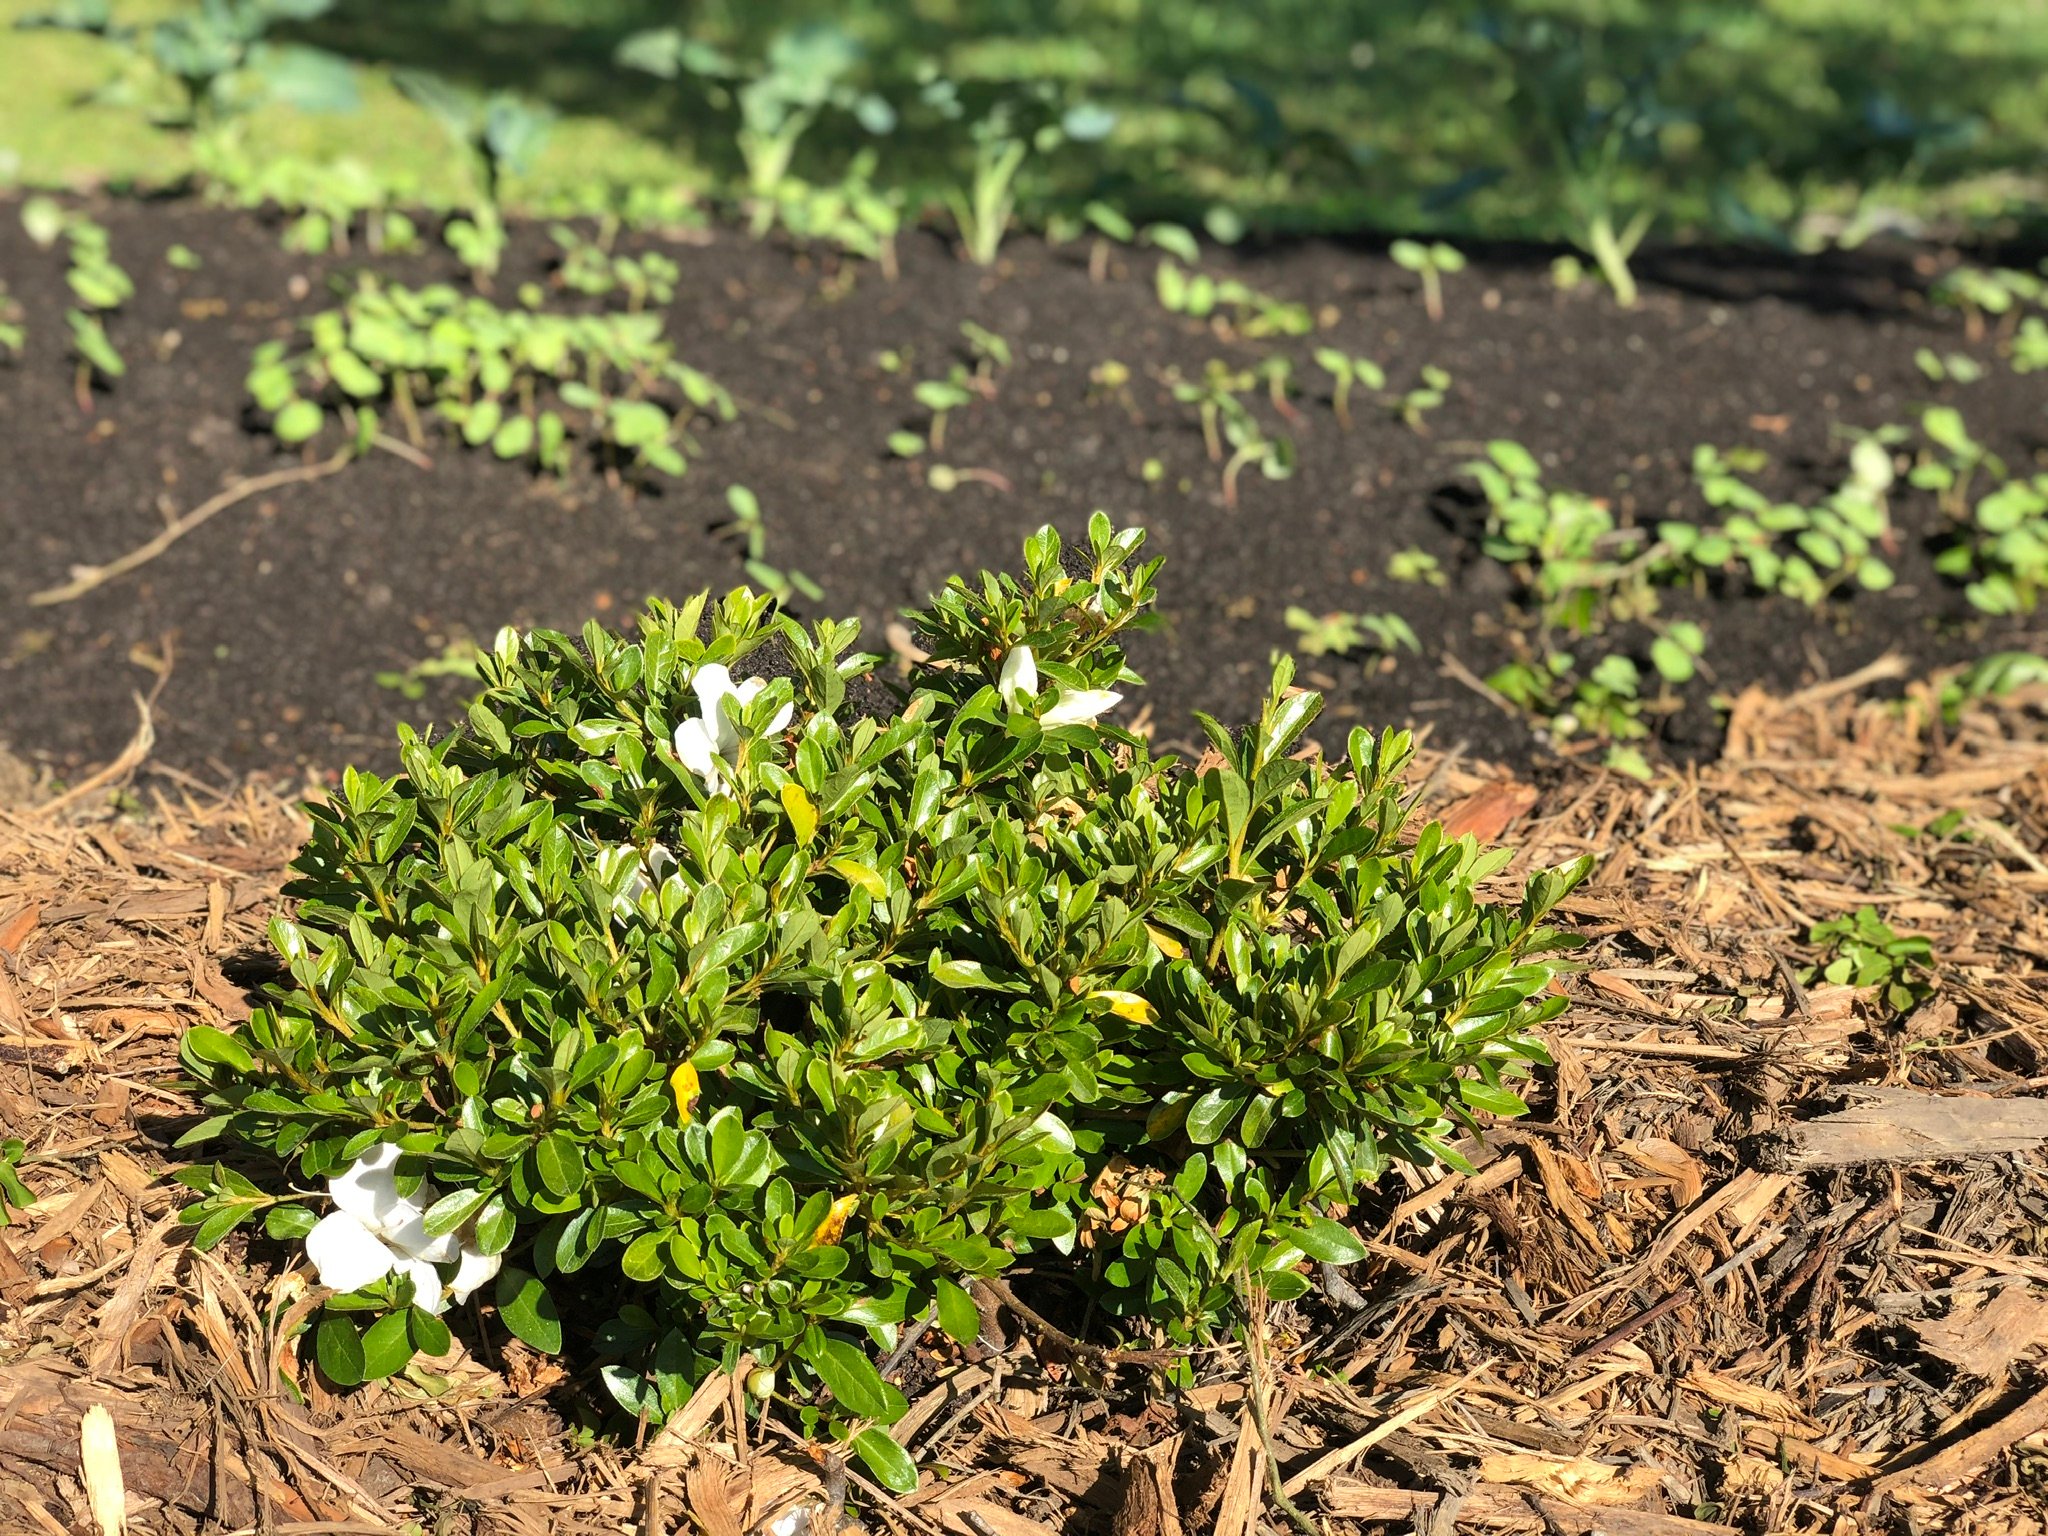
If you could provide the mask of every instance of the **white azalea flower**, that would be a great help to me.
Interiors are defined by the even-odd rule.
[[[730,697],[743,709],[768,686],[764,678],[751,678],[735,685],[727,668],[720,663],[710,663],[698,668],[691,681],[699,701],[700,717],[684,720],[675,730],[673,746],[678,759],[704,782],[707,792],[715,792],[725,767],[736,760],[741,737],[721,704]],[[766,734],[775,735],[786,728],[793,717],[793,705],[785,704],[769,722]]]
[[[461,1253],[455,1273],[449,1283],[451,1298],[457,1305],[464,1304],[477,1289],[497,1275],[502,1263],[502,1255],[481,1253],[466,1246]]]
[[[1052,706],[1038,716],[1041,726],[1048,729],[1092,723],[1122,700],[1119,692],[1102,689],[1056,691]],[[1039,689],[1039,678],[1034,655],[1029,645],[1020,645],[1011,649],[1004,658],[998,680],[998,690],[1010,707],[1021,712],[1031,712]]]
[[[1088,689],[1057,693],[1053,706],[1040,717],[1040,724],[1048,729],[1074,725],[1090,724],[1121,701],[1122,695],[1114,690]]]
[[[1003,698],[1015,709],[1027,710],[1040,690],[1034,654],[1029,646],[1020,645],[1011,649],[1004,658],[999,675],[998,688]]]
[[[396,1186],[397,1147],[381,1142],[328,1182],[336,1209],[316,1224],[306,1237],[307,1256],[322,1284],[338,1292],[356,1291],[396,1271],[412,1278],[415,1304],[437,1315],[444,1305],[443,1284],[437,1265],[456,1261],[458,1280],[468,1283],[457,1295],[458,1302],[498,1270],[499,1258],[480,1254],[452,1233],[430,1238],[425,1227],[426,1212],[440,1193],[426,1180],[412,1197],[401,1195]]]

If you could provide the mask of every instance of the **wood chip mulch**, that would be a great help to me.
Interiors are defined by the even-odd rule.
[[[1201,1385],[1184,1393],[1069,1344],[1025,1305],[990,1307],[1005,1347],[962,1352],[924,1336],[893,1363],[913,1395],[899,1434],[927,1472],[914,1495],[888,1498],[836,1460],[744,1419],[724,1376],[637,1446],[577,1431],[601,1393],[588,1366],[535,1357],[491,1327],[411,1378],[337,1397],[316,1380],[296,1330],[318,1299],[288,1247],[242,1236],[201,1254],[177,1221],[178,1032],[246,1017],[280,880],[303,826],[289,800],[257,787],[221,798],[160,777],[114,801],[0,811],[0,1117],[35,1201],[0,1225],[0,1530],[68,1533],[139,1531],[819,1534],[844,1530],[972,1536],[1399,1530],[1694,1536],[1787,1531],[2043,1532],[2048,1522],[2048,698],[2012,699],[1945,723],[1929,687],[1886,704],[1844,682],[1785,699],[1738,698],[1721,762],[1645,783],[1576,769],[1532,785],[1428,756],[1425,800],[1453,826],[1522,850],[1502,881],[1589,850],[1602,862],[1562,915],[1589,938],[1532,1112],[1469,1147],[1475,1174],[1407,1173],[1350,1214],[1371,1254],[1201,1363]],[[1871,991],[1815,977],[1811,926],[1868,905],[1896,930],[1932,939],[1932,994],[1901,1018]],[[99,1414],[111,1416],[116,1455],[80,1456]]]

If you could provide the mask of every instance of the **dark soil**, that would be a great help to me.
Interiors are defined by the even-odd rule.
[[[29,594],[125,552],[235,477],[295,462],[252,428],[242,382],[252,347],[323,304],[358,259],[293,256],[265,220],[184,201],[96,208],[140,292],[110,328],[131,369],[82,414],[65,351],[63,253],[30,246],[11,210],[0,218],[0,272],[27,312],[27,353],[0,368],[0,739],[62,775],[115,754],[135,729],[134,697],[170,671],[155,707],[158,760],[207,777],[390,761],[393,720],[451,718],[465,685],[443,679],[414,702],[376,680],[506,624],[623,622],[646,597],[740,581],[738,548],[724,535],[726,486],[748,484],[766,509],[770,563],[807,572],[825,587],[824,611],[860,613],[879,651],[886,621],[955,572],[1015,562],[1022,535],[1044,521],[1077,532],[1093,508],[1146,525],[1166,569],[1161,629],[1134,653],[1152,688],[1135,700],[1164,741],[1188,740],[1196,708],[1233,720],[1256,711],[1271,652],[1293,644],[1284,609],[1398,612],[1423,639],[1426,654],[1384,665],[1302,657],[1303,678],[1330,691],[1325,740],[1352,724],[1412,723],[1483,756],[1523,760],[1545,750],[1528,726],[1443,667],[1446,655],[1480,678],[1516,653],[1514,582],[1473,540],[1482,517],[1459,468],[1491,438],[1513,437],[1540,454],[1553,483],[1605,496],[1634,521],[1703,513],[1687,469],[1695,444],[1758,445],[1773,456],[1765,488],[1814,498],[1841,475],[1844,428],[1913,421],[1922,403],[1945,397],[2015,466],[2036,463],[2048,442],[2048,375],[2023,378],[1921,295],[1934,255],[1908,252],[1811,262],[1679,251],[1645,263],[1645,302],[1629,314],[1593,288],[1558,292],[1543,253],[1498,252],[1449,282],[1443,322],[1426,319],[1410,277],[1375,252],[1316,243],[1216,258],[1215,266],[1320,312],[1316,337],[1251,343],[1166,312],[1152,295],[1150,253],[1120,253],[1106,282],[1090,281],[1087,248],[1016,241],[993,273],[956,261],[934,236],[905,238],[901,278],[724,234],[673,250],[684,279],[669,319],[681,352],[740,398],[740,419],[707,431],[686,478],[635,495],[583,470],[562,484],[439,441],[428,472],[387,453],[228,511],[140,570],[67,605],[29,607]],[[1898,587],[1812,613],[1779,599],[1671,596],[1666,611],[1706,620],[1711,672],[1658,727],[1673,755],[1711,751],[1718,733],[1710,698],[1753,680],[1788,687],[1900,650],[1917,671],[1997,649],[2042,647],[2045,623],[1984,623],[1928,562],[1939,514],[1916,492],[1896,498]],[[1159,377],[1218,357],[1242,367],[1275,350],[1295,359],[1300,470],[1284,483],[1247,471],[1238,508],[1228,509],[1195,421]],[[884,446],[890,431],[926,422],[910,388],[963,355],[962,320],[996,330],[1017,352],[995,398],[953,415],[942,459],[1002,477],[940,494]],[[1310,350],[1325,343],[1377,358],[1398,390],[1435,363],[1456,381],[1421,435],[1362,399],[1351,431],[1339,430]],[[1912,361],[1919,346],[1973,352],[1987,376],[1968,387],[1930,385]],[[1413,545],[1435,553],[1452,580],[1441,590],[1389,580],[1387,557]],[[501,299],[546,267],[545,235],[521,229],[498,287]],[[439,256],[378,265],[406,281],[454,274]],[[1133,375],[1121,396],[1090,386],[1090,369],[1114,358]],[[202,257],[193,273],[164,263],[174,241]]]

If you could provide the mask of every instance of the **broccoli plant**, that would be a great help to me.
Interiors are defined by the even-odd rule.
[[[660,1423],[712,1372],[736,1372],[755,1412],[842,1447],[899,1491],[917,1471],[886,1431],[906,1402],[872,1362],[920,1318],[969,1343],[1007,1268],[1070,1269],[1124,1335],[1188,1350],[1244,1330],[1248,1297],[1302,1297],[1318,1262],[1356,1262],[1366,1249],[1337,1213],[1397,1162],[1468,1167],[1455,1142],[1485,1115],[1521,1112],[1516,1083],[1546,1057],[1534,1031],[1563,1010],[1549,953],[1571,943],[1544,923],[1591,862],[1533,875],[1519,901],[1481,896],[1510,856],[1409,821],[1407,734],[1356,729],[1330,762],[1298,750],[1321,705],[1279,659],[1260,718],[1241,734],[1204,720],[1213,751],[1190,767],[1106,721],[1133,685],[1122,642],[1152,612],[1157,564],[1099,514],[1071,560],[1049,529],[1027,540],[1024,573],[952,582],[914,619],[929,652],[890,706],[858,709],[849,687],[871,669],[850,622],[800,626],[750,591],[650,606],[631,635],[504,632],[485,658],[465,729],[429,740],[402,729],[397,777],[348,772],[294,864],[297,910],[270,929],[289,976],[238,1030],[189,1029],[181,1056],[208,1113],[183,1139],[275,1159],[274,1192],[217,1162],[186,1170],[200,1246],[259,1216],[272,1238],[299,1241],[324,1285],[300,1345],[335,1386],[403,1371],[416,1350],[446,1346],[448,1301],[484,1297],[499,1325],[539,1348],[591,1359],[630,1423]],[[594,1317],[565,1303],[584,1286],[623,1303]],[[1104,1193],[1128,1178],[1146,1193],[1104,1219]]]
[[[69,0],[52,11],[22,18],[16,25],[85,32],[102,38],[127,58],[174,84],[181,97],[179,110],[168,119],[168,125],[191,129],[212,129],[232,115],[273,100],[308,111],[352,111],[358,100],[353,67],[336,54],[303,45],[273,43],[266,35],[278,24],[313,20],[331,9],[335,0],[204,0],[143,28],[116,22],[107,0]]]

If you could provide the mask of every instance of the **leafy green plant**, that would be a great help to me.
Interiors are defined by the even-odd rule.
[[[362,418],[382,407],[394,408],[415,443],[422,440],[420,411],[428,408],[447,421],[470,447],[487,447],[497,456],[565,474],[572,429],[593,438],[607,472],[683,474],[697,419],[731,420],[736,412],[730,397],[714,380],[676,358],[655,313],[568,315],[498,306],[444,284],[413,290],[365,276],[340,308],[315,315],[302,325],[303,347],[275,340],[256,349],[246,383],[258,408],[271,414],[273,431],[283,443],[304,442],[320,433],[331,408]]]
[[[1977,382],[1984,376],[1984,367],[1966,353],[1956,352],[1941,354],[1928,347],[1917,348],[1914,354],[1915,367],[1933,383],[1950,382],[1961,385]]]
[[[2022,322],[2014,338],[2011,353],[2011,367],[2015,373],[2026,374],[2048,370],[2048,321],[2037,315],[2029,315]]]
[[[424,70],[401,70],[393,76],[398,89],[426,110],[466,159],[472,191],[467,215],[449,220],[442,232],[444,242],[485,285],[499,270],[507,238],[501,207],[504,177],[524,171],[544,144],[554,119],[551,110],[506,89],[480,94]]]
[[[1417,274],[1421,279],[1426,313],[1432,321],[1441,321],[1444,312],[1442,282],[1444,275],[1462,271],[1467,263],[1464,255],[1454,247],[1441,241],[1427,243],[1410,239],[1400,239],[1393,242],[1389,249],[1389,256],[1397,265]]]
[[[68,252],[67,283],[81,307],[65,311],[76,368],[74,394],[82,412],[92,411],[92,384],[95,377],[110,383],[125,376],[126,363],[108,335],[103,316],[118,309],[135,293],[132,279],[112,258],[110,237],[105,227],[83,214],[65,209],[51,198],[38,196],[25,201],[21,215],[24,228],[34,243],[47,248],[64,238]]]
[[[0,1142],[0,1228],[11,1223],[10,1208],[24,1210],[33,1205],[36,1198],[19,1177],[18,1167],[26,1152],[26,1144],[20,1138],[8,1138]]]
[[[1526,448],[1512,441],[1496,440],[1487,445],[1487,457],[1464,466],[1479,483],[1489,507],[1483,550],[1492,558],[1517,567],[1525,584],[1540,603],[1545,623],[1580,633],[1596,631],[1615,619],[1645,618],[1657,608],[1642,557],[1647,543],[1639,531],[1619,528],[1608,505],[1580,493],[1544,485],[1540,464]]]
[[[1544,722],[1549,734],[1561,741],[1584,735],[1608,742],[1637,740],[1648,736],[1648,727],[1643,719],[1642,674],[1635,661],[1623,654],[1606,654],[1583,676],[1576,671],[1576,658],[1569,653],[1553,650],[1538,660],[1520,660],[1506,664],[1487,678],[1488,686],[1512,703]]]
[[[1217,279],[1206,273],[1185,271],[1170,258],[1162,258],[1155,271],[1155,290],[1163,306],[1171,312],[1201,319],[1216,319],[1216,328],[1227,337],[1237,335],[1252,339],[1310,334],[1315,324],[1307,305],[1276,298],[1233,278]],[[1229,309],[1232,319],[1225,325],[1221,311]]]
[[[1977,499],[1968,522],[1935,558],[1936,569],[1946,576],[1967,582],[1966,594],[1973,607],[1992,615],[2032,614],[2048,591],[2048,473],[2026,478],[2013,477]]]
[[[1288,627],[1302,635],[1296,647],[1310,656],[1338,655],[1368,649],[1390,656],[1402,649],[1420,655],[1420,641],[1407,621],[1397,613],[1331,613],[1318,616],[1299,606],[1289,606],[1284,615]]]
[[[559,223],[550,226],[550,237],[562,254],[554,278],[563,288],[599,298],[623,290],[629,313],[636,313],[650,305],[665,306],[673,299],[681,274],[676,262],[657,251],[638,256],[615,254],[610,247],[618,226],[613,222],[602,227],[596,239],[586,239],[571,227]]]
[[[402,205],[419,200],[411,182],[379,173],[362,160],[349,156],[318,160],[250,146],[241,131],[218,131],[202,136],[194,147],[194,158],[204,176],[208,200],[242,208],[274,207],[289,218],[282,241],[287,249],[315,254],[348,253],[357,239],[373,254],[414,252],[420,245],[417,227]]]
[[[448,641],[439,654],[414,661],[402,669],[380,671],[374,676],[378,686],[397,692],[407,701],[418,701],[424,698],[431,682],[444,678],[477,679],[483,652],[475,641],[465,636],[459,636]]]
[[[796,594],[813,601],[823,600],[823,591],[808,575],[796,570],[784,571],[766,563],[766,534],[765,519],[757,496],[746,486],[736,484],[728,487],[726,497],[735,521],[734,528],[744,547],[744,568],[749,579],[760,584],[777,603],[786,607]]]
[[[1250,1302],[1303,1296],[1311,1261],[1355,1262],[1365,1248],[1332,1213],[1397,1161],[1469,1167],[1452,1142],[1483,1115],[1520,1112],[1514,1081],[1545,1056],[1532,1031],[1562,1011],[1548,954],[1573,942],[1542,925],[1592,861],[1533,876],[1520,902],[1479,899],[1509,855],[1406,823],[1407,735],[1354,730],[1334,765],[1296,754],[1320,704],[1279,660],[1260,720],[1240,736],[1205,721],[1214,755],[1188,769],[1100,720],[1131,684],[1120,638],[1150,614],[1157,567],[1099,514],[1071,565],[1049,529],[1029,539],[1025,574],[951,583],[914,621],[930,652],[892,715],[863,719],[848,707],[855,625],[798,626],[753,592],[649,608],[633,637],[505,632],[493,647],[465,730],[433,741],[403,733],[398,778],[348,773],[295,863],[297,916],[271,925],[288,977],[238,1031],[191,1028],[180,1053],[208,1112],[186,1143],[221,1140],[275,1157],[287,1195],[252,1194],[218,1163],[193,1167],[202,1246],[261,1212],[270,1231],[302,1234],[333,1291],[311,1329],[317,1365],[337,1385],[393,1372],[434,1342],[445,1294],[491,1296],[498,1323],[544,1351],[595,1351],[627,1421],[660,1422],[710,1373],[751,1361],[750,1406],[845,1447],[892,1488],[916,1473],[882,1428],[906,1407],[870,1360],[920,1317],[965,1342],[979,1334],[975,1291],[1009,1266],[1071,1263],[1125,1330],[1191,1348],[1242,1328]],[[1145,1181],[1147,1211],[1119,1230],[1102,1219],[1099,1195],[1127,1170]],[[566,1303],[583,1284],[626,1304],[591,1318]]]
[[[1424,365],[1420,371],[1417,383],[1402,394],[1389,398],[1387,404],[1390,411],[1410,429],[1418,433],[1426,433],[1425,417],[1444,403],[1453,378],[1446,370],[1434,365]]]
[[[845,174],[833,184],[816,185],[792,176],[784,178],[777,190],[776,215],[783,228],[798,239],[826,241],[857,256],[878,262],[886,279],[893,282],[899,274],[895,242],[903,221],[903,192],[879,186],[875,179],[876,154],[870,147],[855,156]]]
[[[1806,973],[1807,983],[1822,979],[1834,984],[1877,989],[1889,1009],[1905,1014],[1932,995],[1932,943],[1924,936],[1898,934],[1867,904],[1852,914],[1814,924],[1808,942],[1831,952],[1829,958]]]
[[[1963,311],[1967,333],[1972,341],[1983,338],[1986,316],[2005,317],[2028,303],[2040,302],[2048,291],[2048,283],[2031,273],[2009,268],[1986,268],[1964,265],[1945,274],[1933,284],[1929,294],[1935,303]]]
[[[276,24],[311,20],[331,10],[334,0],[205,0],[199,5],[179,9],[145,29],[116,22],[105,0],[74,0],[45,13],[23,18],[17,25],[85,32],[100,37],[126,57],[174,83],[182,96],[181,109],[167,121],[174,126],[209,129],[232,115],[273,100],[308,111],[335,112],[353,110],[358,100],[353,68],[340,56],[308,46],[275,44],[266,37]]]
[[[1661,163],[1660,133],[1682,117],[1661,89],[1674,66],[1692,45],[1693,35],[1682,26],[1663,29],[1604,24],[1591,18],[1539,12],[1504,12],[1491,15],[1481,29],[1508,65],[1515,86],[1510,112],[1544,156],[1573,225],[1575,242],[1589,256],[1623,307],[1635,306],[1639,292],[1629,263],[1655,221],[1656,207],[1648,200],[1629,210]]]
[[[1817,606],[1850,582],[1867,591],[1887,590],[1896,578],[1884,555],[1896,542],[1887,504],[1894,477],[1891,453],[1879,436],[1866,436],[1855,441],[1844,481],[1827,497],[1813,507],[1773,501],[1744,478],[1764,466],[1764,456],[1752,449],[1723,452],[1705,444],[1694,449],[1693,474],[1710,506],[1733,513],[1720,525],[1697,525],[1673,520],[1659,525],[1660,551],[1680,567],[1716,572],[1741,567],[1756,588]]]
[[[17,358],[24,349],[26,342],[23,307],[9,293],[4,282],[0,282],[0,351]]]
[[[944,198],[968,258],[978,265],[993,266],[1015,212],[1018,177],[1031,153],[1048,155],[1065,143],[1094,143],[1106,138],[1115,125],[1115,115],[1092,103],[1077,103],[1060,110],[1051,83],[1041,82],[1032,90],[1005,90],[968,129],[974,152],[967,186],[946,188]],[[937,78],[926,81],[926,96],[957,110],[957,91]]]
[[[1425,584],[1432,587],[1441,588],[1447,584],[1447,578],[1437,557],[1418,547],[1409,547],[1389,555],[1386,571],[1390,579],[1407,583]]]
[[[1382,368],[1368,357],[1350,355],[1334,347],[1322,347],[1315,350],[1313,359],[1333,380],[1332,406],[1340,424],[1348,430],[1351,424],[1349,397],[1353,387],[1361,387],[1374,392],[1384,389],[1387,379]]]
[[[845,114],[869,134],[887,134],[896,126],[896,110],[882,96],[857,89],[850,81],[862,63],[861,47],[846,30],[822,21],[777,32],[759,60],[744,61],[690,37],[673,25],[631,34],[617,49],[616,62],[672,81],[686,75],[715,83],[714,104],[736,108],[735,142],[744,168],[755,237],[765,236],[773,226],[800,143],[820,114],[829,108]]]

